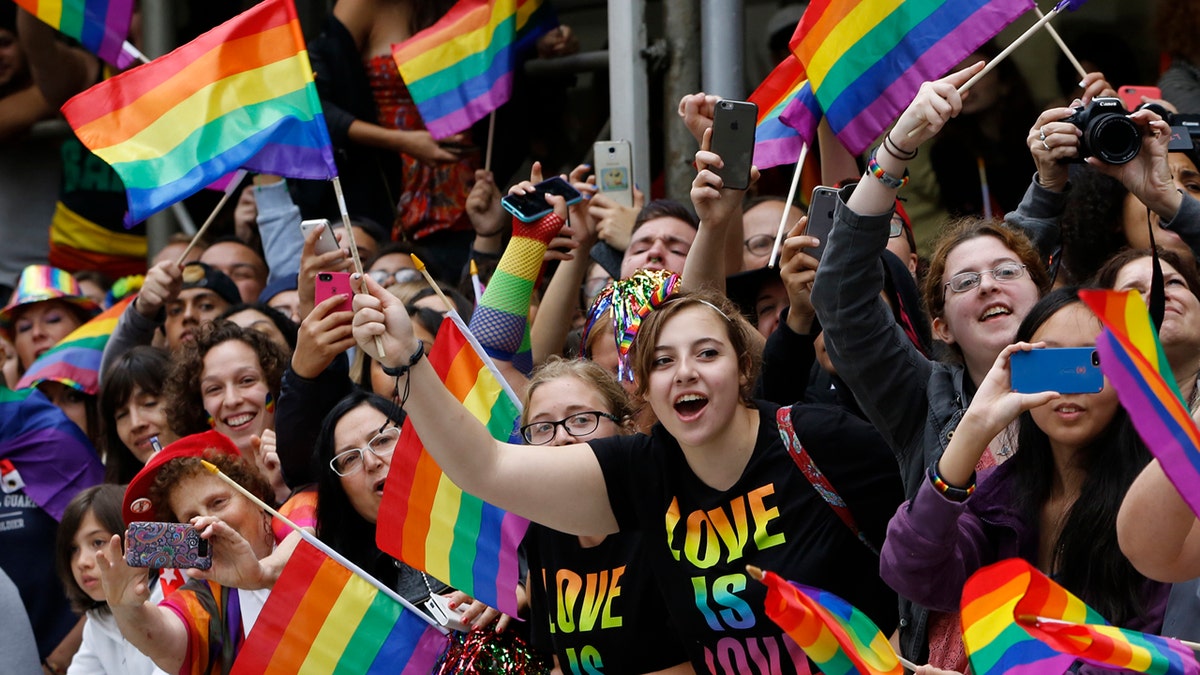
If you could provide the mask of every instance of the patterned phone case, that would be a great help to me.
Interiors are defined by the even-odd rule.
[[[129,525],[126,535],[126,562],[130,567],[169,568],[192,568],[206,570],[211,567],[212,562],[208,541],[201,538],[198,532],[188,523],[134,522]]]

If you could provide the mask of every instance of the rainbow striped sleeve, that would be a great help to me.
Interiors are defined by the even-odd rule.
[[[152,63],[120,74],[70,99],[62,111],[82,143],[112,166],[125,185],[129,202],[128,226],[192,194],[239,167],[295,178],[328,179],[336,175],[330,142],[300,26],[292,0],[267,0]]]
[[[1193,652],[1176,640],[1114,627],[1085,603],[1024,560],[1013,558],[984,567],[973,575],[964,588],[962,617],[965,643],[973,672],[981,674],[1063,672],[1076,657],[1102,667],[1159,675],[1196,675],[1200,669]]]
[[[827,675],[901,675],[903,670],[898,657],[888,641],[871,619],[843,599],[829,592],[788,581],[771,572],[764,572],[763,582],[769,587],[765,603],[767,616],[783,629]]]
[[[378,548],[416,568],[511,616],[517,616],[516,588],[520,581],[516,553],[529,522],[462,491],[445,475],[425,449],[410,422],[406,420],[394,455],[381,506],[376,532]],[[453,395],[498,439],[518,443],[516,426],[521,412],[515,396],[506,386],[457,314],[452,311],[443,322],[428,359]]]
[[[551,9],[540,0],[459,0],[438,22],[404,42],[393,46],[394,59],[427,128],[435,138],[443,138],[463,131],[507,101],[511,95],[513,75],[517,54],[558,23]]]
[[[809,4],[790,42],[792,50],[807,70],[813,96],[793,105],[786,117],[796,129],[814,129],[823,111],[836,135],[853,154],[862,153],[912,100],[923,81],[941,76],[1035,4],[1030,0],[815,0]]]
[[[135,58],[132,52],[126,51],[124,47],[129,30],[133,9],[133,0],[16,0],[16,4],[65,35],[78,41],[88,50],[119,69],[126,69]]]
[[[231,671],[232,675],[325,675],[336,673],[423,675],[431,672],[445,644],[445,637],[417,614],[303,540],[291,556],[266,602]]]

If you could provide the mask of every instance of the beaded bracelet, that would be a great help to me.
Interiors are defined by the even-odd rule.
[[[976,488],[974,472],[972,473],[970,485],[965,488],[961,488],[952,486],[943,479],[938,472],[935,463],[928,468],[928,475],[931,483],[936,490],[948,499],[958,502],[964,501],[973,494]]]
[[[887,173],[879,164],[876,157],[878,147],[872,154],[867,167],[869,173],[887,187],[893,189],[899,189],[908,183],[909,179],[909,172],[906,168],[902,176],[898,178]]]

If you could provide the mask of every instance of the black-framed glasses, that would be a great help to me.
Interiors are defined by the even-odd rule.
[[[404,283],[410,281],[423,280],[423,276],[418,270],[411,268],[401,268],[393,272],[383,270],[375,270],[368,273],[376,282],[385,287],[394,284]]]
[[[542,445],[551,442],[555,436],[557,428],[561,426],[570,436],[575,437],[588,435],[597,429],[601,418],[606,418],[619,425],[620,421],[616,416],[600,411],[582,411],[573,414],[561,420],[555,421],[541,421],[528,424],[521,427],[521,433],[526,443],[533,445]]]
[[[950,281],[943,285],[956,293],[962,293],[972,290],[980,285],[983,275],[989,274],[998,282],[1007,283],[1024,277],[1026,273],[1026,266],[1015,262],[1005,262],[990,270],[985,270],[981,272],[963,272],[952,276]]]
[[[889,238],[895,238],[903,235],[905,227],[904,221],[898,216],[892,218],[889,225]]]
[[[337,454],[329,462],[330,468],[339,476],[343,477],[355,474],[363,468],[364,452],[369,452],[379,458],[386,458],[391,456],[395,450],[400,432],[399,428],[390,426],[384,426],[363,448],[353,448]]]
[[[758,234],[747,238],[744,242],[744,246],[747,251],[753,255],[760,256],[769,254],[774,246],[774,236],[767,234]]]

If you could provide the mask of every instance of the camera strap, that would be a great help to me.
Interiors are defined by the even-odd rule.
[[[1163,273],[1159,257],[1157,244],[1155,240],[1151,215],[1151,209],[1147,206],[1147,222],[1152,261],[1152,277],[1148,304],[1149,314],[1157,332],[1162,327],[1165,311],[1165,290]]]

